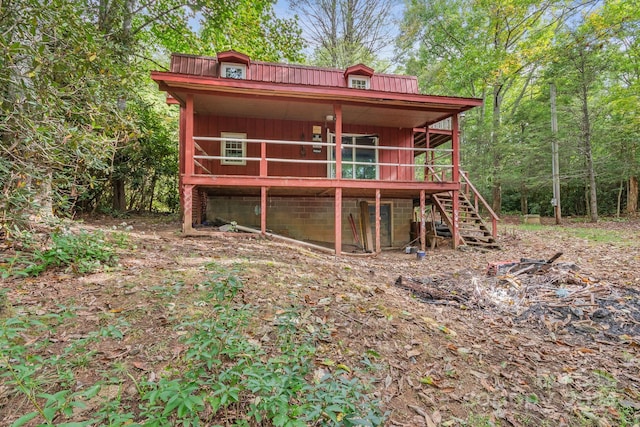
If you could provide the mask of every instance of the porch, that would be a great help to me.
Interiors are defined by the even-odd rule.
[[[356,137],[346,136],[338,140],[329,132],[329,141],[301,141],[199,136],[192,137],[194,154],[184,170],[192,168],[194,173],[181,175],[186,198],[191,197],[192,202],[182,204],[192,212],[185,211],[184,231],[198,233],[198,224],[220,217],[234,220],[241,224],[259,228],[264,235],[270,230],[301,240],[324,242],[333,241],[335,253],[341,253],[344,246],[354,246],[349,220],[354,216],[360,220],[358,205],[364,201],[371,206],[371,222],[374,251],[379,252],[383,247],[406,244],[410,239],[414,206],[420,206],[419,212],[425,212],[425,206],[434,203],[431,195],[458,192],[461,183],[455,181],[454,154],[452,132],[433,149],[423,142],[429,137],[429,129],[410,130],[423,146],[418,148],[413,141],[409,147],[386,145],[397,141],[377,141],[378,135],[366,135],[367,143],[359,145]],[[426,242],[426,228],[423,223],[420,242]],[[237,152],[225,152],[225,144],[238,148]],[[359,157],[360,150],[366,154]]]
[[[336,253],[341,253],[343,241],[350,236],[351,207],[364,202],[370,204],[375,251],[380,251],[386,228],[391,229],[391,245],[402,240],[408,242],[414,206],[418,208],[421,240],[424,246],[426,229],[425,206],[430,203],[450,212],[446,215],[454,246],[464,242],[459,232],[460,206],[465,200],[459,165],[458,114],[481,104],[480,99],[419,95],[416,77],[380,74],[361,64],[341,70],[254,61],[238,52],[225,52],[215,58],[173,54],[171,72],[152,72],[152,78],[170,95],[169,102],[180,105],[180,190],[184,217],[183,230],[190,234],[202,222],[216,216],[216,209],[255,224],[263,234],[284,223],[292,223],[289,231],[294,238],[305,239],[316,230],[323,229],[322,239],[332,242]],[[381,216],[388,218],[401,226],[381,224]],[[444,197],[440,204],[436,203],[436,194]],[[301,226],[292,230],[296,220]]]

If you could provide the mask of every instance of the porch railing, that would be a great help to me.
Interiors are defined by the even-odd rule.
[[[460,174],[461,190],[472,204],[476,212],[480,212],[479,208],[482,207],[487,212],[491,219],[492,233],[493,238],[497,238],[497,222],[499,218],[497,215],[471,182],[464,171],[460,170]]]
[[[451,117],[446,119],[442,120],[433,124],[429,126],[430,129],[445,130],[452,130],[452,121]]]
[[[269,155],[270,148],[277,146],[297,146],[306,152],[316,149],[325,147],[328,152],[335,151],[336,144],[327,142],[251,139],[223,137],[208,137],[199,136],[193,137],[195,153],[192,160],[198,175],[227,175],[223,172],[212,170],[220,165],[209,165],[209,161],[223,161],[240,162],[244,164],[255,162],[259,163],[259,173],[251,176],[269,177],[269,164],[327,165],[325,178],[334,178],[336,161],[325,152],[325,159],[311,159],[296,157],[280,157]],[[397,152],[397,158],[403,158],[402,153],[411,152],[412,160],[419,154],[425,153],[426,164],[382,161],[370,162],[343,159],[342,164],[343,171],[345,166],[362,167],[376,167],[376,180],[387,181],[451,181],[453,167],[451,161],[453,150],[441,148],[424,148],[357,145],[343,144],[342,148],[354,148],[375,151],[379,154],[385,152]],[[260,156],[233,156],[213,155],[214,149],[212,143],[223,141],[237,142],[249,144],[256,144],[260,146]],[[318,178],[318,176],[291,175],[291,177],[306,178]],[[424,174],[415,174],[419,170],[423,170]],[[385,173],[381,174],[381,168],[386,168]],[[403,180],[397,177],[406,177]],[[437,173],[437,177],[432,176]]]

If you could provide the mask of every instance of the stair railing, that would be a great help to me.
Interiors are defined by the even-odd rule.
[[[499,218],[486,201],[471,182],[464,171],[459,170],[461,187],[461,191],[463,191],[467,197],[473,204],[476,212],[479,212],[479,204],[490,214],[492,227],[491,232],[494,239],[497,238],[497,222]]]

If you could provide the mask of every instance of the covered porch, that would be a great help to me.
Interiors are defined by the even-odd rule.
[[[218,203],[252,197],[262,234],[268,233],[269,201],[278,198],[297,200],[313,197],[332,201],[331,213],[323,207],[323,215],[331,218],[332,236],[335,253],[341,253],[346,220],[345,202],[368,200],[372,205],[375,251],[381,251],[381,212],[390,201],[403,208],[397,211],[405,215],[406,204],[419,206],[421,243],[425,244],[425,206],[433,194],[453,194],[453,213],[458,209],[460,187],[458,114],[482,103],[476,99],[421,95],[410,91],[396,92],[315,85],[298,85],[250,80],[223,79],[191,74],[187,68],[175,69],[182,72],[155,72],[151,75],[170,96],[169,102],[180,105],[180,183],[184,233],[193,233],[206,212],[201,198],[205,197]],[[454,247],[460,241],[456,214],[451,228]],[[407,217],[397,219],[409,223],[413,213],[406,213]],[[296,69],[288,71],[295,76]]]

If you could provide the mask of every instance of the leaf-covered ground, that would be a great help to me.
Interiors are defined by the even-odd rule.
[[[502,425],[527,426],[636,426],[640,424],[640,298],[640,221],[603,221],[596,225],[567,220],[564,225],[518,226],[516,220],[503,222],[500,228],[501,251],[435,249],[422,262],[402,251],[386,251],[377,256],[334,256],[275,241],[226,233],[196,238],[180,237],[178,224],[156,218],[100,219],[73,224],[75,228],[128,234],[129,249],[120,250],[118,265],[93,274],[78,275],[71,271],[50,271],[36,278],[8,278],[3,283],[6,301],[1,314],[4,319],[24,315],[46,319],[48,315],[73,312],[73,317],[59,319],[56,328],[45,331],[21,331],[21,344],[48,361],[58,355],[68,361],[65,385],[53,371],[32,387],[40,391],[35,404],[63,389],[82,390],[100,382],[100,391],[52,422],[89,420],[111,400],[139,422],[140,384],[188,370],[189,347],[180,320],[206,312],[213,304],[197,292],[209,270],[235,271],[243,284],[234,300],[254,310],[242,335],[269,360],[283,351],[273,344],[282,313],[294,311],[296,330],[316,336],[309,381],[329,374],[364,385],[368,397],[386,413],[386,426]],[[488,263],[526,258],[546,259],[561,251],[563,267],[537,275],[486,277]],[[5,376],[0,384],[0,425],[8,425],[34,409],[34,403]],[[236,404],[215,415],[207,405],[201,418],[222,425],[236,422],[256,399]],[[332,418],[324,414],[324,422],[330,424]],[[26,425],[37,425],[37,416]]]

